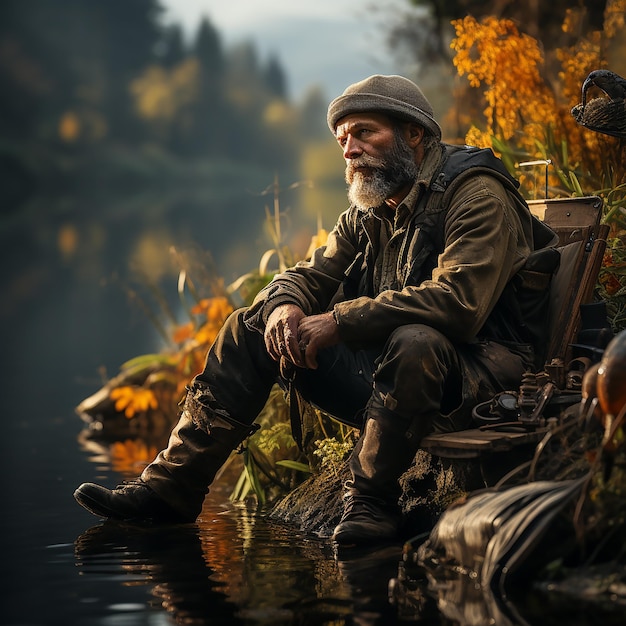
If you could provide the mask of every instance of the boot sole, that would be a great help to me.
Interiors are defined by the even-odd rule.
[[[95,499],[78,488],[73,495],[78,504],[94,515],[101,518],[127,522],[139,525],[176,525],[193,523],[195,520],[184,518],[174,513],[161,515],[156,517],[141,515],[123,515],[117,510],[106,506],[99,500]]]
[[[127,520],[132,518],[120,515],[115,511],[105,506],[103,506],[101,502],[95,500],[88,495],[84,494],[79,488],[73,494],[76,501],[84,508],[95,516],[107,519],[112,518],[110,519]]]

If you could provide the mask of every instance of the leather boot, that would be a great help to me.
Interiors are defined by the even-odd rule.
[[[339,547],[359,546],[384,542],[397,539],[401,523],[401,513],[398,501],[401,494],[399,479],[412,463],[418,448],[421,437],[412,427],[412,422],[383,406],[381,400],[369,402],[363,432],[352,453],[349,462],[352,479],[346,482],[346,491],[344,497],[344,513],[332,536],[333,542]]]
[[[209,389],[202,383],[195,382],[188,391],[180,418],[170,435],[168,445],[142,473],[139,479],[119,486],[112,490],[92,483],[85,483],[78,488],[74,495],[78,503],[97,516],[141,522],[193,522],[202,509],[204,498],[216,474],[234,449],[245,439],[256,430],[259,426],[241,423],[218,407]]]

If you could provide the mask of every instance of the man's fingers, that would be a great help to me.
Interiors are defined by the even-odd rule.
[[[290,327],[285,327],[284,332],[284,339],[286,354],[293,363],[297,365],[302,365],[302,357],[297,335]]]
[[[266,349],[269,355],[275,360],[279,360],[281,355],[276,333],[271,331],[267,331],[264,336]]]
[[[298,366],[302,367],[304,363],[296,335],[291,330],[287,325],[280,325],[265,334],[265,344],[267,352],[274,360],[279,361],[286,360]]]

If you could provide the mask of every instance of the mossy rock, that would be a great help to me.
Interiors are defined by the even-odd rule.
[[[484,485],[479,464],[474,460],[444,460],[419,450],[410,469],[400,478],[402,493],[400,500],[404,521],[403,536],[410,537],[429,530],[449,504],[469,491]],[[347,460],[338,468],[332,469],[322,468],[274,505],[269,514],[270,518],[296,526],[302,531],[328,538],[343,514],[343,485],[350,477]]]

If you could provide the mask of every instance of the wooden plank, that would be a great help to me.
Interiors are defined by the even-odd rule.
[[[606,224],[596,227],[587,260],[582,269],[579,283],[574,290],[569,319],[565,323],[563,330],[563,339],[558,351],[565,364],[570,360],[572,355],[571,344],[575,343],[581,324],[580,306],[592,301],[598,277],[607,243],[606,238],[610,229]]]
[[[531,431],[517,432],[491,429],[487,430],[475,429],[446,433],[438,433],[429,435],[422,440],[420,447],[436,456],[441,456],[459,458],[473,458],[485,453],[507,451],[518,445],[538,442],[546,432],[545,427]]]
[[[547,223],[552,227],[567,227],[574,228],[585,226],[597,225],[601,219],[602,199],[597,196],[586,196],[584,197],[556,198],[536,200],[528,200],[528,205],[532,214]]]
[[[532,214],[546,223],[559,235],[559,245],[565,245],[585,238],[585,228],[597,226],[600,221],[602,213],[602,199],[597,196],[587,196],[583,197],[559,198],[527,201]]]

